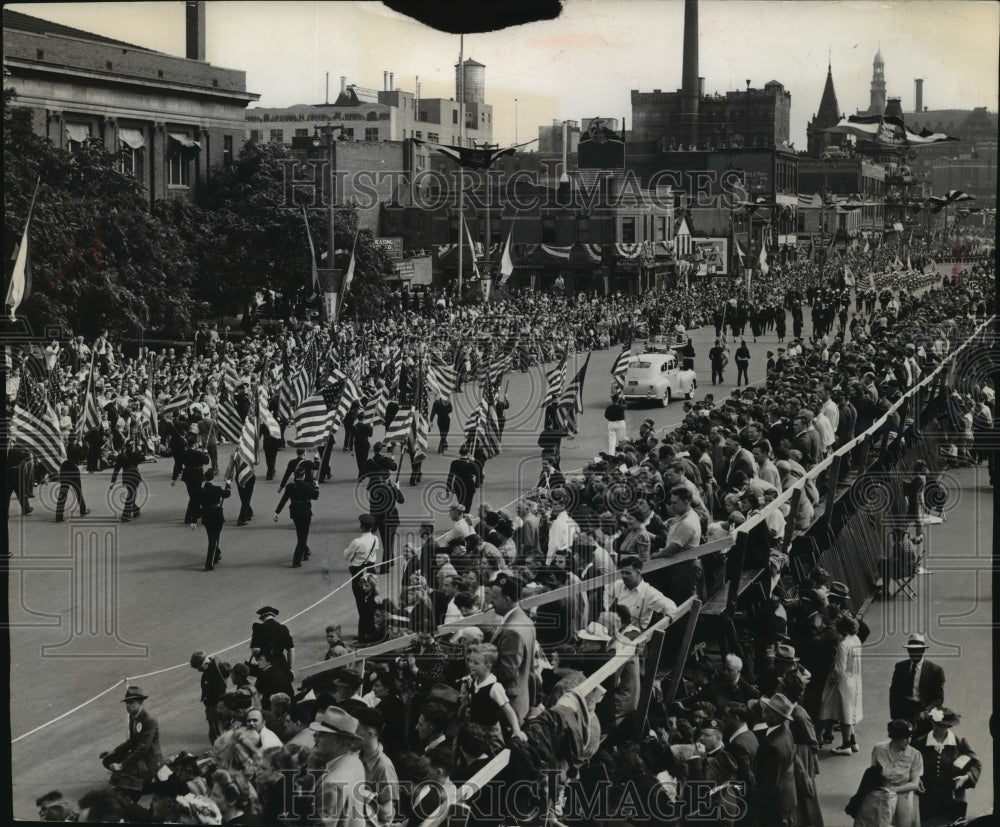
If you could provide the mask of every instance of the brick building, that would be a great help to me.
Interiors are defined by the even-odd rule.
[[[151,203],[162,198],[197,198],[200,185],[206,181],[212,167],[228,165],[245,142],[245,107],[260,96],[246,91],[246,72],[218,67],[204,62],[204,10],[202,4],[188,3],[188,57],[176,57],[4,9],[4,86],[16,90],[16,105],[31,110],[34,130],[70,152],[84,140],[99,140],[122,153],[122,167],[145,185]]]

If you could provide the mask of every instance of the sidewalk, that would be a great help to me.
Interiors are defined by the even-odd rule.
[[[875,600],[864,616],[872,631],[863,649],[863,719],[855,730],[861,752],[852,756],[833,756],[828,745],[820,753],[820,775],[815,779],[826,827],[852,824],[843,809],[869,763],[873,745],[887,739],[888,695],[893,664],[907,657],[903,645],[909,632],[925,633],[930,647],[925,658],[942,666],[945,672],[945,704],[963,716],[955,734],[965,736],[983,763],[983,771],[978,787],[967,792],[969,819],[993,811],[992,743],[989,734],[989,718],[992,707],[992,588],[993,495],[984,466],[945,472],[940,479],[950,496],[944,524],[924,526],[925,568],[933,572],[912,581],[918,597],[911,601],[900,595],[890,602]],[[839,737],[832,746],[839,746]]]

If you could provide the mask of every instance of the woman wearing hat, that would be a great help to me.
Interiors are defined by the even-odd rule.
[[[925,791],[921,796],[921,815],[925,824],[944,824],[966,814],[965,790],[976,786],[983,766],[964,737],[955,735],[952,728],[961,721],[961,716],[947,707],[934,707],[928,714],[932,728],[930,733],[915,739],[914,746],[921,754],[923,761],[922,783]]]
[[[923,771],[923,760],[920,752],[909,744],[913,726],[907,720],[897,719],[888,724],[888,740],[877,744],[873,749],[871,766],[878,769],[881,779],[876,774],[870,785],[874,787],[867,791],[854,817],[854,827],[919,827],[921,822],[918,802],[915,797]]]
[[[859,751],[854,734],[854,727],[862,718],[862,678],[860,657],[862,644],[858,635],[859,623],[850,614],[843,614],[837,620],[834,626],[840,638],[837,644],[833,667],[824,686],[819,718],[827,722],[826,732],[832,741],[832,723],[839,720],[841,726],[842,745],[832,751],[838,755],[848,755]]]

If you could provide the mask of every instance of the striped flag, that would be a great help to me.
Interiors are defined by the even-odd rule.
[[[445,364],[437,359],[432,357],[428,364],[426,375],[426,384],[436,396],[447,396],[453,393],[457,384],[457,373],[454,366]]]
[[[233,465],[238,485],[244,487],[255,477],[255,473],[253,465],[247,462],[242,454],[238,453],[234,455]]]
[[[153,399],[151,390],[147,389],[144,394],[140,397],[141,415],[149,422],[154,433],[158,433],[158,418],[155,403]]]
[[[587,359],[562,394],[559,401],[557,412],[562,425],[572,434],[577,434],[577,416],[583,412],[582,396],[586,373],[589,365],[590,354],[588,353]]]
[[[874,272],[872,269],[868,273],[864,288],[866,292],[877,292],[877,287]]]
[[[427,446],[429,427],[429,422],[427,418],[423,413],[418,411],[412,419],[412,426],[409,434],[407,438],[407,448],[411,455],[411,462],[415,464],[423,461],[427,456],[426,450]]]
[[[616,390],[622,390],[625,386],[625,377],[627,373],[628,366],[631,360],[632,356],[631,348],[627,347],[619,354],[612,367],[611,372]]]
[[[307,398],[295,412],[296,437],[288,443],[294,448],[308,448],[320,446],[328,439],[333,422],[333,412],[328,408],[322,395],[316,394]]]
[[[361,399],[361,396],[354,381],[350,378],[344,378],[339,400],[334,410],[334,416],[331,428],[331,433],[335,433],[339,430],[343,423],[347,413],[353,403]]]
[[[241,484],[245,484],[245,480],[253,475],[253,468],[257,460],[257,426],[253,417],[247,416],[240,431],[234,456],[237,461],[237,477]],[[241,463],[244,469],[249,469],[249,473],[245,470],[240,469]]]
[[[464,432],[468,441],[475,440],[480,429],[484,410],[484,405],[487,405],[484,397],[482,402],[471,411],[464,425]]]
[[[86,396],[84,403],[84,413],[81,423],[81,428],[83,432],[99,427],[103,418],[103,413],[99,407],[95,391],[93,387],[89,387],[85,392]]]
[[[239,439],[243,427],[243,423],[236,408],[234,403],[229,397],[218,403],[216,418],[218,430],[226,440],[235,442]]]
[[[258,411],[260,422],[265,425],[270,436],[277,439],[281,439],[281,427],[270,410],[269,403],[270,401],[267,389],[262,384],[258,389]]]
[[[58,419],[52,407],[46,403],[40,415],[32,412],[18,404],[15,404],[13,417],[11,421],[11,437],[13,442],[31,451],[50,474],[58,474],[61,462],[66,459],[66,451],[62,439]]]
[[[392,373],[387,388],[390,395],[394,397],[398,395],[404,358],[402,347],[396,349],[390,358],[390,362]]]
[[[414,410],[410,409],[400,409],[392,421],[386,425],[385,435],[382,441],[385,443],[404,443],[410,438],[413,427]]]
[[[484,381],[494,387],[498,386],[503,376],[510,369],[512,358],[512,351],[507,351],[501,350],[496,353],[488,363],[483,362],[482,369],[484,372]]]
[[[240,377],[237,371],[236,367],[230,359],[226,358],[223,366],[221,378],[223,387],[228,395],[232,395],[239,386],[241,382]]]
[[[189,390],[185,390],[171,397],[164,403],[161,414],[165,419],[172,419],[187,409],[190,403],[190,394]]]
[[[388,403],[388,391],[386,386],[382,385],[377,393],[373,394],[368,400],[365,407],[363,419],[365,422],[373,426],[384,422],[384,418],[386,407]]]
[[[475,447],[482,451],[486,460],[500,454],[500,440],[499,425],[495,408],[490,402],[488,395],[484,394],[479,405],[470,416],[466,423],[466,435]]]
[[[566,376],[566,358],[564,355],[557,365],[551,369],[546,373],[547,385],[547,389],[541,407],[545,408],[557,401],[561,395]]]

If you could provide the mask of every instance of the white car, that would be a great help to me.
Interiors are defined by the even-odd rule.
[[[649,349],[629,363],[625,379],[625,385],[622,395],[624,404],[648,401],[659,401],[665,408],[673,398],[680,395],[689,400],[697,386],[696,371],[679,369],[677,356],[672,349]]]

